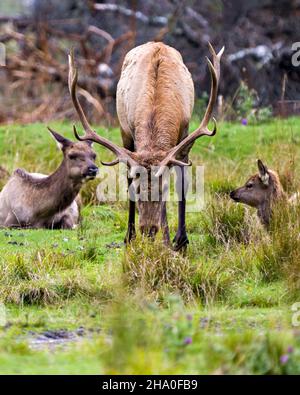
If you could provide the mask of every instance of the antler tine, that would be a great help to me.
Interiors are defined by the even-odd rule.
[[[175,147],[169,152],[165,158],[160,164],[160,168],[156,174],[157,178],[162,175],[164,167],[170,164],[176,160],[176,157],[184,148],[188,147],[188,151],[190,150],[193,144],[196,139],[202,136],[214,136],[217,131],[217,127],[215,118],[212,118],[214,124],[214,128],[211,132],[207,127],[212,114],[213,109],[217,96],[219,77],[220,79],[220,60],[222,55],[224,51],[224,46],[217,55],[214,49],[210,43],[208,43],[209,49],[212,55],[213,59],[213,63],[206,57],[211,77],[211,88],[209,102],[203,118],[198,128],[183,140]],[[181,166],[186,166],[190,164],[182,162]]]
[[[106,162],[101,160],[101,164],[105,166],[113,166],[119,163],[120,161],[118,158],[110,162]]]
[[[223,55],[225,49],[224,45],[221,49],[216,55],[216,53],[210,42],[208,44],[210,52],[211,53],[213,57],[213,61],[214,67],[216,71],[218,80],[219,80],[220,74],[220,60],[222,55]]]
[[[82,125],[86,133],[82,136],[79,135],[74,124],[73,128],[74,134],[77,139],[81,141],[89,140],[99,144],[103,146],[113,152],[118,158],[111,162],[103,162],[104,165],[111,166],[121,162],[127,163],[131,167],[136,165],[136,163],[132,157],[130,156],[130,152],[124,148],[118,146],[107,139],[100,136],[92,129],[86,117],[77,97],[76,90],[78,74],[76,67],[75,68],[74,54],[72,50],[69,55],[69,72],[68,81],[69,89],[73,103]]]
[[[208,58],[206,57],[211,77],[211,88],[209,102],[204,115],[203,119],[200,124],[199,126],[194,133],[198,130],[203,130],[201,129],[206,128],[209,122],[217,96],[218,83],[218,79],[216,70],[214,66]]]
[[[101,161],[102,164],[106,166],[112,166],[117,164],[121,162],[129,165],[129,167],[132,167],[137,165],[130,155],[130,152],[124,148],[118,146],[105,138],[99,136],[96,132],[92,131],[92,134],[88,134],[84,135],[86,136],[80,137],[78,133],[75,125],[73,125],[73,128],[74,134],[78,140],[82,141],[89,140],[99,144],[103,146],[113,152],[117,157],[117,159],[116,159],[111,162],[103,162]]]
[[[72,101],[78,115],[84,129],[86,133],[84,137],[80,137],[77,132],[76,137],[80,140],[87,140],[87,136],[94,133],[86,117],[77,97],[76,90],[78,77],[78,73],[77,69],[75,65],[74,56],[74,52],[75,51],[71,50],[69,56],[68,54],[69,66],[69,71],[68,82],[69,90],[71,95]]]

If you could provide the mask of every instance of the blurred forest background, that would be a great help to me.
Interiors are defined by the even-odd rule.
[[[207,45],[209,40],[217,50],[225,45],[218,105],[219,116],[228,119],[241,119],[253,117],[259,120],[276,115],[300,114],[300,68],[292,65],[292,44],[300,40],[300,0],[253,0],[249,1],[229,0],[162,0],[158,1],[150,0],[105,1],[95,0],[0,0],[0,41],[6,47],[6,66],[0,68],[0,123],[46,121],[50,119],[67,119],[73,117],[73,111],[67,88],[67,54],[71,47],[75,48],[80,77],[79,83],[81,99],[94,123],[105,120],[107,124],[115,123],[115,94],[124,56],[131,48],[151,40],[164,42],[179,50],[194,79],[197,96],[196,112],[201,113],[207,102],[210,82],[205,57],[209,55]]]

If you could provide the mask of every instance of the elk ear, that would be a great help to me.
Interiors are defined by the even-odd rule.
[[[49,127],[47,127],[51,134],[55,140],[60,150],[61,149],[63,151],[65,149],[69,146],[72,145],[72,141],[69,140],[62,136],[58,133],[53,130]]]
[[[263,163],[259,158],[257,161],[257,164],[259,172],[259,176],[264,185],[268,186],[269,185],[269,181],[270,177],[267,166],[263,164]]]

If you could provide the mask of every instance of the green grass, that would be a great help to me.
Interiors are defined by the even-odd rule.
[[[96,181],[86,185],[82,193],[84,203],[82,225],[75,231],[21,230],[0,229],[0,301],[6,308],[6,324],[0,328],[0,373],[112,373],[209,373],[226,374],[230,373],[283,374],[299,373],[300,351],[300,334],[292,324],[291,305],[299,300],[298,228],[294,226],[300,218],[299,210],[283,211],[277,215],[272,232],[268,235],[257,223],[255,213],[250,209],[232,203],[227,195],[230,190],[241,185],[256,169],[255,161],[259,156],[269,167],[278,171],[285,186],[292,194],[299,184],[300,118],[289,118],[253,126],[228,123],[219,124],[219,133],[212,139],[204,137],[195,143],[191,154],[192,162],[205,165],[205,186],[206,208],[200,213],[187,213],[187,226],[190,242],[186,255],[177,254],[163,247],[160,234],[154,243],[140,237],[126,250],[122,244],[126,230],[127,212],[125,203],[96,204],[95,193]],[[54,170],[61,160],[61,155],[43,124],[0,126],[0,166],[10,173],[18,166],[30,171],[48,173]],[[32,349],[31,339],[49,330],[77,331],[81,326],[86,334],[81,340],[52,348]],[[176,233],[176,206],[173,202],[168,209],[171,237]],[[52,127],[72,139],[72,126],[68,123],[52,123]],[[119,129],[107,130],[96,128],[103,135],[120,144]],[[112,159],[112,155],[97,145],[98,161]],[[0,179],[0,185],[4,185],[6,179]]]

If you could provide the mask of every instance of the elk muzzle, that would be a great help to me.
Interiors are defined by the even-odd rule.
[[[230,192],[230,198],[235,201],[237,202],[241,201],[239,199],[239,189],[235,190]]]
[[[140,228],[142,235],[149,237],[153,239],[156,235],[159,229],[160,228],[156,225],[146,226],[142,225],[144,226],[140,226]]]
[[[161,226],[161,202],[144,202],[138,201],[139,223],[139,227],[142,234],[149,237],[154,238]]]
[[[88,167],[87,173],[87,177],[95,178],[99,170],[97,166],[93,165],[92,165]]]

